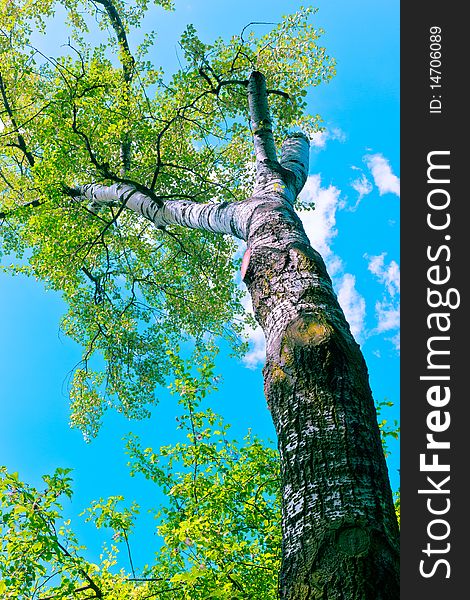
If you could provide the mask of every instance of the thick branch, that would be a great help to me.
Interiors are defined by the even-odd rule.
[[[307,137],[301,133],[291,134],[283,144],[280,164],[277,159],[276,150],[272,128],[272,123],[269,111],[265,77],[260,73],[255,71],[251,74],[248,84],[248,101],[256,160],[256,182],[254,195],[280,195],[292,203],[300,192],[307,178],[309,161],[309,142]]]
[[[309,163],[309,142],[308,137],[304,134],[299,132],[290,135],[284,142],[282,146],[280,163],[283,168],[291,172],[294,177],[294,192],[297,197],[305,184],[308,175]]]
[[[259,72],[255,71],[251,73],[248,84],[248,100],[253,137],[257,164],[261,165],[266,162],[277,163],[276,151],[272,129],[272,123],[269,112],[267,97],[265,76]]]
[[[19,209],[21,209],[29,207],[36,207],[41,205],[45,203],[39,200],[34,200],[32,201],[18,206],[14,209],[11,210],[7,212],[0,212],[0,219],[4,219],[4,218],[8,217]]]
[[[251,198],[241,202],[225,203],[198,203],[186,200],[167,200],[161,204],[145,193],[128,184],[115,184],[109,187],[98,184],[89,184],[72,190],[68,189],[67,193],[72,196],[89,200],[92,207],[111,206],[125,207],[146,218],[159,228],[175,224],[190,228],[231,235],[246,240],[248,230],[249,218],[253,212],[264,200]]]
[[[252,228],[257,229],[259,220],[264,221],[263,211],[256,210],[268,203],[272,207],[274,201],[278,207],[292,205],[305,182],[308,174],[309,144],[308,139],[304,134],[298,133],[289,136],[282,146],[281,163],[278,163],[267,99],[266,86],[264,76],[258,72],[253,72],[248,82],[248,100],[255,148],[257,175],[253,196],[241,202],[225,203],[199,203],[184,199],[171,199],[167,196],[158,197],[152,192],[153,184],[150,190],[123,180],[110,186],[95,184],[84,185],[74,189],[64,188],[67,195],[89,200],[91,211],[104,206],[118,206],[120,211],[126,208],[132,210],[150,221],[159,228],[175,224],[190,228],[231,235],[246,240]],[[217,88],[203,93],[218,93],[224,84],[246,84],[238,81],[219,82]],[[89,148],[91,158],[97,168],[103,169]],[[83,132],[79,132],[87,140]]]

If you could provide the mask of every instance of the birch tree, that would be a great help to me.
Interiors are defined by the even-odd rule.
[[[71,388],[71,420],[88,439],[97,434],[103,413],[111,406],[130,417],[145,417],[156,400],[159,387],[175,374],[173,352],[190,344],[213,353],[221,336],[237,345],[243,326],[240,293],[235,283],[237,239],[247,244],[240,271],[266,339],[264,390],[277,435],[281,469],[282,527],[282,559],[278,593],[282,600],[328,599],[389,600],[398,598],[398,530],[366,364],[339,305],[322,258],[309,242],[296,209],[309,171],[309,136],[319,129],[320,117],[304,115],[306,90],[328,80],[334,73],[334,63],[318,43],[322,31],[309,21],[315,12],[307,8],[285,18],[266,35],[256,36],[254,23],[227,42],[204,43],[190,24],[179,42],[185,64],[170,78],[151,63],[146,52],[154,48],[154,34],[142,35],[139,47],[131,41],[148,7],[143,0],[130,7],[119,0],[63,1],[70,27],[63,57],[49,57],[31,43],[31,33],[54,23],[55,1],[3,3],[0,16],[1,218],[4,253],[22,258],[10,270],[34,275],[62,293],[69,306],[62,328],[84,347],[82,362],[75,371]],[[92,19],[106,32],[94,45],[89,30]],[[172,8],[168,0],[155,0],[159,10]]]

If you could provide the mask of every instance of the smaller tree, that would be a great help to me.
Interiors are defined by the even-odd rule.
[[[131,476],[143,476],[165,491],[165,505],[151,508],[157,519],[156,530],[160,539],[160,547],[143,568],[135,568],[132,549],[141,542],[132,532],[140,511],[136,503],[119,496],[95,500],[81,516],[107,532],[99,564],[93,563],[68,519],[63,516],[63,500],[72,499],[70,470],[57,468],[53,475],[43,477],[45,487],[41,489],[22,482],[17,474],[1,469],[0,486],[0,596],[6,600],[46,600],[71,599],[144,600],[162,595],[177,600],[205,600],[210,597],[228,600],[259,599],[274,600],[278,599],[278,576],[281,560],[281,489],[279,457],[276,449],[248,433],[241,444],[230,438],[230,427],[206,405],[206,394],[216,386],[216,378],[206,354],[195,356],[196,373],[175,355],[171,356],[177,376],[170,389],[177,396],[182,412],[176,421],[181,441],[153,450],[132,434],[127,437],[126,446]],[[381,417],[380,425],[383,438],[399,435],[396,427],[386,427],[387,421]],[[382,402],[378,408],[379,415],[389,403]]]
[[[83,514],[87,520],[110,531],[98,565],[85,560],[86,551],[72,531],[70,521],[63,518],[61,497],[72,498],[69,470],[57,469],[52,476],[44,476],[45,488],[40,490],[21,481],[17,474],[9,474],[3,468],[0,486],[2,546],[0,552],[0,589],[8,600],[50,600],[57,598],[140,600],[164,594],[176,599],[201,600],[209,597],[226,599],[261,598],[268,600],[277,598],[277,585],[281,546],[279,465],[277,451],[248,433],[242,445],[229,438],[229,426],[210,409],[202,409],[200,405],[212,378],[212,369],[202,366],[201,378],[196,378],[181,365],[178,382],[173,391],[181,393],[180,402],[184,410],[177,422],[183,441],[159,449],[143,448],[136,436],[130,435],[126,445],[132,475],[142,475],[164,489],[169,500],[159,509],[157,530],[161,538],[161,548],[143,569],[136,571],[132,556],[133,536],[133,525],[139,509],[133,502],[127,508],[123,496],[95,500]]]

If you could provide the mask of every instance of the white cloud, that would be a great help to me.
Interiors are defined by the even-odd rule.
[[[400,269],[398,264],[393,260],[386,267],[385,262],[386,251],[381,254],[374,256],[363,255],[369,261],[368,268],[379,280],[379,281],[385,285],[388,292],[392,297],[400,293]]]
[[[326,146],[326,142],[328,138],[327,136],[327,132],[326,130],[324,131],[316,132],[310,136],[310,138],[311,146],[317,148],[322,149]]]
[[[343,131],[338,127],[332,127],[330,131],[330,139],[337,140],[341,142],[345,142],[347,138],[346,133]]]
[[[266,356],[266,350],[265,337],[261,327],[258,326],[255,330],[251,330],[249,336],[250,350],[243,356],[242,360],[247,368],[254,369],[264,364]]]
[[[385,338],[392,343],[397,352],[400,352],[400,332],[396,333],[392,338]]]
[[[329,273],[332,278],[334,287],[337,291],[339,302],[350,325],[353,335],[359,340],[363,337],[366,307],[365,300],[355,288],[355,277],[348,273],[343,273],[343,263],[340,257],[332,251],[331,245],[337,233],[336,227],[336,213],[338,209],[344,208],[344,203],[341,199],[341,193],[339,189],[331,185],[326,188],[321,187],[321,175],[310,175],[301,194],[301,198],[315,203],[315,211],[301,211],[299,214],[312,246],[320,253],[325,261]]]
[[[310,138],[311,142],[311,146],[318,149],[324,149],[328,140],[336,140],[342,142],[346,141],[346,134],[338,127],[332,127],[323,131],[314,133]]]
[[[378,154],[370,154],[365,156],[364,159],[372,174],[375,183],[379,190],[380,195],[387,193],[392,193],[400,197],[400,180],[397,176],[393,174],[389,161],[381,154],[377,153]]]
[[[353,206],[348,210],[354,211],[356,210],[363,197],[368,194],[372,192],[373,188],[371,183],[363,173],[360,177],[352,181],[350,185],[358,194],[357,200],[354,206]]]
[[[364,330],[364,326],[366,310],[366,304],[364,299],[358,292],[355,287],[356,280],[353,274],[346,273],[341,280],[338,289],[338,300],[344,312],[353,334],[357,340],[361,340]]]
[[[385,261],[386,251],[378,255],[370,256],[366,254],[364,256],[368,262],[368,270],[376,276],[380,283],[384,285],[385,289],[381,300],[378,300],[375,305],[375,312],[377,320],[377,324],[371,335],[378,334],[399,329],[400,325],[399,294],[400,296],[400,272],[399,265],[392,259],[387,265]],[[398,352],[400,348],[400,337],[398,331],[394,336],[386,339],[391,342]]]
[[[354,180],[351,185],[358,193],[360,197],[359,200],[363,197],[371,192],[373,188],[372,184],[370,182],[364,174],[359,178]]]
[[[377,323],[376,332],[380,333],[398,328],[400,324],[400,312],[398,306],[385,300],[383,301],[377,301],[375,307],[377,318]]]
[[[321,178],[319,174],[309,176],[300,196],[305,201],[311,202],[315,203],[315,210],[311,211],[300,211],[299,215],[303,223],[305,231],[313,247],[321,254],[327,265],[330,275],[338,272],[342,266],[342,261],[338,256],[334,255],[331,249],[331,245],[333,238],[338,234],[335,228],[336,222],[336,210],[341,206],[340,193],[339,189],[331,185],[326,188],[321,188]]]

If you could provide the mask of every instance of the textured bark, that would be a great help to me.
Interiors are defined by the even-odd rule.
[[[291,209],[281,205],[265,217],[249,238],[251,253],[245,280],[250,291],[256,316],[266,335],[267,355],[264,369],[265,393],[277,433],[281,462],[283,539],[280,596],[282,600],[396,600],[399,596],[398,563],[398,532],[386,467],[365,362],[338,304],[322,259],[302,234],[302,225]],[[261,235],[263,244],[256,243]]]
[[[98,185],[82,186],[76,193],[99,205],[115,203],[133,210],[159,226],[175,224],[233,235],[248,241],[248,251],[244,260],[244,280],[251,294],[256,317],[266,336],[265,394],[277,433],[281,461],[283,542],[280,593],[281,600],[398,600],[399,594],[398,529],[381,441],[365,362],[338,303],[322,258],[311,246],[292,204],[305,183],[308,171],[308,139],[302,134],[293,134],[284,142],[279,162],[273,138],[264,78],[260,73],[253,73],[248,84],[248,96],[257,166],[254,195],[243,202],[228,204],[201,204],[185,201],[159,202],[142,192],[122,184],[109,187]]]
[[[90,201],[90,209],[95,210],[102,206],[109,206],[124,207],[151,221],[157,227],[164,227],[168,225],[174,225],[231,235],[246,240],[249,220],[254,208],[263,203],[263,199],[251,198],[245,201],[230,203],[200,203],[184,200],[168,200],[163,202],[157,197],[153,197],[127,184],[114,184],[110,186],[104,186],[100,184],[88,184],[67,192],[76,197]]]
[[[308,170],[308,146],[302,136],[291,137],[283,146],[280,165],[275,160],[267,103],[259,102],[257,111],[251,110],[257,160],[257,194],[271,199],[255,209],[251,218],[247,240],[250,251],[244,279],[251,294],[255,315],[266,335],[265,394],[276,430],[281,460],[283,542],[279,597],[284,600],[397,600],[399,596],[398,526],[365,362],[336,298],[322,258],[311,246],[292,204],[305,182]],[[273,195],[273,181],[282,192]],[[262,97],[262,82],[258,86]]]

